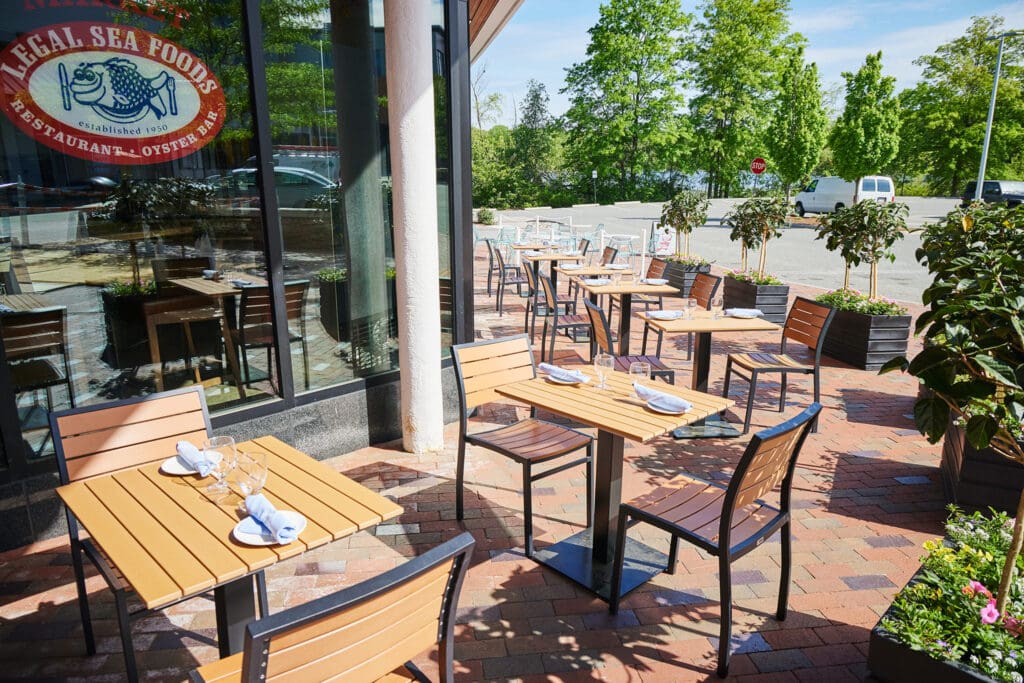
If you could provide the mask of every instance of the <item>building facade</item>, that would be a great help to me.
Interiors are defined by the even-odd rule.
[[[53,443],[47,424],[48,412],[202,383],[216,431],[244,438],[271,433],[320,458],[401,436],[399,376],[402,263],[396,263],[388,51],[384,0],[16,0],[0,31],[0,305],[3,334],[0,343],[0,548],[14,547],[62,530]],[[488,21],[494,8],[461,0],[422,0],[429,8],[433,86],[436,230],[416,230],[415,240],[434,240],[438,294],[446,419],[452,419],[455,402],[443,349],[472,337],[472,276],[468,88],[471,12]]]

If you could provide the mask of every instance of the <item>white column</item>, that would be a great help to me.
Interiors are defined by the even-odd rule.
[[[432,4],[426,1],[384,0],[385,35],[393,193],[394,230],[399,338],[399,353],[403,447],[414,454],[443,450],[443,399],[441,377],[441,352],[434,107],[432,64]]]

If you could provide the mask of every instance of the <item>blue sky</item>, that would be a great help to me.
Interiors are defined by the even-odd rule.
[[[791,0],[790,29],[802,33],[807,40],[807,60],[816,62],[825,88],[842,84],[841,72],[857,70],[867,53],[882,50],[884,73],[897,77],[897,90],[912,86],[920,77],[920,69],[912,63],[919,56],[933,53],[938,46],[962,35],[972,16],[998,14],[1004,17],[1007,29],[1024,29],[1024,2],[981,0],[856,0],[845,2],[833,0]],[[525,0],[510,22],[474,64],[474,70],[486,66],[485,91],[501,93],[505,99],[502,123],[512,124],[512,99],[521,104],[530,77],[544,83],[551,98],[549,105],[552,114],[562,114],[567,107],[566,97],[557,93],[564,83],[565,68],[584,59],[589,36],[587,31],[598,19],[599,0]],[[684,10],[696,14],[696,1],[683,0]]]

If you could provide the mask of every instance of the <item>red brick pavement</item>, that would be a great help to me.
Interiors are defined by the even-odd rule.
[[[467,528],[477,537],[477,547],[460,602],[455,653],[457,681],[571,682],[596,680],[651,683],[713,680],[719,613],[716,563],[698,550],[684,548],[675,575],[661,574],[624,599],[619,615],[610,618],[605,604],[522,555],[522,519],[518,469],[500,457],[472,448],[468,458],[467,520],[461,525],[454,520],[454,462],[456,425],[449,425],[444,453],[413,456],[392,443],[341,455],[329,462],[339,470],[400,502],[407,512],[397,520],[277,565],[267,572],[273,610],[297,604],[374,575]],[[900,375],[879,376],[826,359],[823,374],[823,415],[818,433],[809,437],[798,467],[794,489],[794,555],[789,618],[780,624],[774,617],[779,572],[777,542],[769,542],[734,565],[734,636],[739,647],[730,670],[734,681],[852,681],[864,678],[868,633],[895,593],[917,567],[922,542],[940,534],[943,502],[937,467],[938,451],[917,433],[910,418],[916,382]],[[0,554],[0,679],[121,681],[123,668],[112,601],[98,576],[89,579],[100,654],[85,657],[66,542],[61,539]],[[217,658],[212,598],[198,597],[135,624],[139,664],[149,680],[183,680],[190,668]],[[745,439],[676,441],[666,437],[645,445],[627,444],[624,496],[636,495],[679,471],[725,479],[745,446]],[[579,529],[584,514],[583,475],[573,470],[544,481],[534,490],[536,534],[540,545]],[[499,318],[478,274],[477,327],[480,338],[518,333],[524,320],[521,300],[510,296],[507,314]],[[793,379],[784,416],[774,411],[774,386],[761,386],[754,416],[755,428],[764,428],[797,413],[811,399],[809,381]],[[720,391],[724,353],[738,349],[771,348],[777,334],[715,338],[711,389]],[[677,382],[688,384],[690,369],[680,338],[666,340],[664,358],[678,370]],[[587,349],[560,337],[557,350],[561,362],[583,361]],[[524,410],[506,407],[487,410],[474,421],[480,425],[512,419]],[[638,527],[632,532],[653,546],[668,548],[664,535]],[[419,662],[427,672],[436,667],[427,655]],[[793,286],[792,294],[813,294],[810,288]],[[740,381],[735,398],[741,403],[746,388]]]

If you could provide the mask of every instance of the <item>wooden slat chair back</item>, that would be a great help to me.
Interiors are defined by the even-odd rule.
[[[815,402],[797,417],[753,435],[727,486],[682,474],[650,492],[621,505],[609,610],[614,614],[618,611],[623,568],[623,550],[627,529],[641,521],[671,533],[671,541],[667,572],[673,574],[678,554],[678,542],[682,540],[693,544],[719,559],[721,614],[717,673],[722,678],[728,674],[730,654],[732,594],[731,563],[759,547],[776,532],[780,532],[781,574],[776,618],[781,621],[786,618],[792,556],[791,521],[791,491],[798,455],[822,406]],[[763,498],[777,490],[777,504],[768,503]]]
[[[601,258],[598,265],[605,266],[615,262],[618,252],[617,248],[609,246],[605,246],[602,252]]]
[[[583,299],[591,325],[591,333],[594,338],[597,351],[615,356],[610,325],[606,315],[601,307],[587,299]],[[674,384],[675,371],[666,365],[657,356],[641,355],[630,355],[615,357],[615,369],[627,373],[632,362],[646,362],[651,366],[651,378],[661,377],[670,384]]]
[[[176,454],[177,440],[188,440],[200,447],[212,430],[202,387],[197,386],[128,400],[51,413],[50,422],[61,485],[164,460]],[[131,632],[131,619],[150,614],[156,610],[144,609],[128,612],[129,588],[118,571],[90,538],[81,536],[76,517],[66,509],[71,555],[87,652],[91,655],[96,651],[84,575],[83,556],[91,560],[114,594],[128,681],[138,681],[138,674]],[[266,613],[266,585],[261,571],[257,577],[261,613]]]
[[[183,257],[181,258],[165,258],[153,259],[151,263],[154,279],[157,285],[158,291],[182,292],[181,288],[168,282],[171,279],[195,277],[201,277],[204,270],[211,269],[212,259],[207,257]]]
[[[650,262],[645,277],[648,278],[662,278],[667,268],[668,262],[664,259],[653,257]]]
[[[473,536],[466,532],[378,577],[248,624],[242,652],[191,672],[192,681],[214,683],[264,683],[329,680],[340,683],[415,681],[420,673],[409,660],[438,645],[440,682],[453,683],[454,618],[460,591],[474,546]]]
[[[70,406],[75,407],[74,389],[70,367],[67,340],[67,309],[62,306],[0,314],[0,329],[14,393],[46,389],[47,410],[53,411],[53,400],[51,388],[63,384],[67,389]]]
[[[780,374],[779,412],[785,410],[788,374],[811,374],[813,383],[813,402],[820,402],[820,361],[826,333],[835,313],[833,308],[802,297],[797,297],[790,310],[783,330],[778,354],[768,353],[732,353],[727,356],[723,395],[728,396],[731,377],[735,375],[748,382],[749,386],[743,433],[749,430],[758,378],[763,374]],[[785,354],[788,340],[812,348],[814,356],[812,364],[804,364]],[[816,430],[816,422],[811,429]]]
[[[587,238],[581,238],[577,246],[578,250],[582,256],[586,256],[588,252],[591,245],[591,240]]]
[[[242,364],[246,383],[250,382],[250,370],[246,350],[252,348],[263,348],[267,350],[267,360],[268,372],[273,373],[272,354],[275,344],[273,329],[273,298],[269,285],[242,287],[239,308],[239,326],[237,332],[237,340],[242,350]],[[305,388],[310,388],[309,366],[304,312],[309,285],[309,280],[297,280],[284,283],[284,292],[286,315],[289,325],[289,343],[300,342],[303,356]],[[297,323],[297,331],[291,328],[291,323]]]
[[[489,402],[505,400],[496,390],[502,386],[535,378],[536,372],[529,338],[524,335],[451,346],[460,406],[460,416],[456,479],[456,517],[461,521],[464,516],[465,494],[465,461],[467,444],[477,445],[512,459],[522,467],[524,506],[525,553],[529,558],[533,552],[532,511],[532,483],[580,464],[585,464],[587,488],[587,521],[591,520],[593,508],[592,487],[592,456],[593,438],[586,434],[555,424],[536,419],[536,410],[532,409],[529,418],[482,432],[468,433],[468,417],[473,410]],[[534,465],[548,463],[585,448],[585,455],[547,468],[539,472],[533,470]]]

